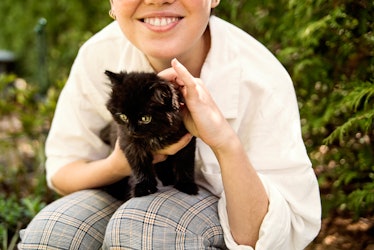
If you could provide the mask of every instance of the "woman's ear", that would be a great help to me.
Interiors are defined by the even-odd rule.
[[[212,9],[218,6],[220,2],[220,0],[211,0],[211,7]]]
[[[113,0],[110,0],[110,8],[109,13],[108,13],[111,18],[115,20],[116,20],[116,17],[115,12],[113,8]]]

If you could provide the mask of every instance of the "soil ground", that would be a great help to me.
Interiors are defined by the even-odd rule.
[[[330,217],[323,219],[322,224],[321,230],[319,234],[315,240],[305,249],[307,250],[374,250],[374,216],[367,218],[362,218],[356,221],[350,218],[346,218],[338,216],[334,218]]]

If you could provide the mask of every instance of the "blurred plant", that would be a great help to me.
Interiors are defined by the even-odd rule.
[[[45,206],[45,202],[42,201],[40,197],[30,197],[24,198],[19,202],[17,197],[13,195],[9,197],[5,197],[4,195],[0,195],[0,240],[3,249],[15,249],[17,243],[19,238],[19,233],[20,229],[26,225],[30,220],[39,211]]]
[[[332,188],[332,195],[330,195],[329,202],[333,202],[342,211],[348,210],[353,212],[356,219],[362,216],[373,214],[374,210],[374,148],[372,142],[374,135],[374,84],[371,82],[361,82],[348,90],[342,90],[338,92],[341,94],[342,98],[331,107],[335,107],[335,113],[350,114],[343,123],[334,130],[324,141],[328,145],[332,148],[338,149],[346,154],[342,159],[350,159],[348,161],[340,159],[337,164],[338,168],[334,167],[334,171],[326,175],[328,175],[333,183]],[[327,116],[335,114],[331,112]]]
[[[97,31],[112,21],[107,14],[109,9],[109,1],[98,2],[93,0],[79,1],[60,0],[49,2],[32,0],[28,1],[22,1],[0,0],[0,22],[0,48],[14,51],[18,58],[16,65],[15,72],[20,78],[15,75],[0,75],[0,185],[1,201],[5,202],[0,205],[0,249],[13,249],[18,238],[18,230],[27,225],[34,213],[56,198],[55,194],[47,188],[45,179],[44,166],[45,157],[44,152],[44,143],[54,111],[58,96],[80,45]],[[38,67],[40,67],[37,56],[38,49],[47,51],[48,69],[48,75],[51,85],[46,94],[40,95],[43,85],[38,77]],[[42,49],[36,45],[37,34],[36,25],[43,16],[47,22],[45,27],[46,37],[46,43]]]
[[[351,90],[347,90],[341,91],[342,98],[335,106],[335,110],[342,113],[349,111],[352,115],[345,123],[337,127],[324,141],[328,144],[332,144],[337,138],[342,143],[344,143],[344,139],[348,136],[350,132],[355,131],[362,131],[365,133],[370,134],[374,129],[374,83],[370,82],[361,82],[353,86],[357,86]]]
[[[65,78],[75,57],[80,45],[97,31],[103,27],[111,21],[108,12],[110,6],[109,1],[102,1],[98,2],[94,0],[78,1],[61,0],[51,1],[39,1],[35,0],[23,1],[0,0],[0,23],[0,49],[5,49],[13,51],[17,54],[18,58],[16,73],[22,75],[27,81],[36,82],[38,78],[37,74],[39,65],[37,58],[36,27],[40,18],[46,18],[46,43],[49,79],[54,83],[55,79],[61,79]]]
[[[373,109],[374,49],[374,3],[368,0],[306,0],[302,2],[294,0],[223,0],[214,13],[242,28],[266,45],[283,63],[293,78],[299,102],[303,137],[318,177],[322,195],[324,216],[330,213],[352,213],[357,217],[373,214],[374,204]],[[14,50],[19,56],[18,71],[27,79],[31,79],[38,66],[36,60],[34,27],[41,16],[47,19],[47,42],[50,78],[53,82],[45,97],[40,97],[38,86],[12,75],[0,75],[0,82],[0,184],[1,202],[0,215],[7,214],[10,209],[14,214],[0,221],[0,240],[2,247],[12,245],[17,239],[17,232],[36,211],[55,198],[54,194],[46,188],[44,172],[44,142],[55,107],[57,98],[80,44],[97,31],[111,21],[107,15],[108,2],[58,0],[53,2],[32,0],[20,2],[0,0],[1,21],[0,32],[0,48]],[[20,218],[21,226],[17,224],[15,218]]]
[[[38,92],[38,88],[34,85],[28,84],[25,80],[18,78],[14,75],[8,75],[0,74],[0,150],[2,153],[0,156],[0,241],[1,249],[15,249],[15,245],[18,240],[18,234],[20,229],[26,226],[35,214],[49,202],[56,198],[56,195],[47,188],[45,179],[44,166],[45,159],[44,152],[44,143],[51,119],[55,108],[57,97],[63,84],[58,82],[55,86],[50,88],[46,96],[41,98]]]

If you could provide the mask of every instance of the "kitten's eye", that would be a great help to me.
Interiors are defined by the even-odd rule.
[[[152,118],[152,116],[148,115],[144,115],[146,116],[142,116],[141,119],[140,121],[139,119],[139,123],[142,124],[149,124],[151,122]]]
[[[121,113],[117,113],[117,115],[123,122],[128,123],[128,119],[126,115]]]

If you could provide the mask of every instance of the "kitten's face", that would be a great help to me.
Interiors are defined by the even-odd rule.
[[[159,78],[156,74],[150,73],[126,73],[122,72],[118,74],[110,72],[106,72],[112,83],[112,91],[107,106],[117,123],[124,127],[124,129],[128,131],[131,136],[138,137],[158,137],[173,132],[173,130],[179,130],[182,123],[183,123],[181,115],[179,111],[180,105],[177,92],[172,84]]]

